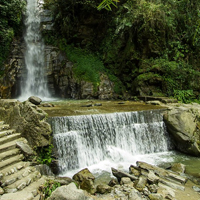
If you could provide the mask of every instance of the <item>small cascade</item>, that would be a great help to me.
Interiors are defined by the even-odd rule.
[[[163,120],[162,110],[155,110],[151,111],[130,112],[120,113],[76,116],[58,117],[51,118],[51,122],[54,135],[54,143],[58,156],[58,162],[60,174],[64,174],[68,171],[82,168],[97,164],[103,161],[107,160],[118,163],[128,160],[131,162],[132,156],[148,154],[169,151],[170,147],[170,143]]]
[[[39,3],[41,3],[41,1],[35,0],[27,0],[27,4],[26,15],[25,22],[24,20],[26,31],[24,37],[26,49],[24,55],[26,70],[27,71],[25,77],[22,77],[21,86],[21,94],[19,98],[24,100],[33,95],[41,97],[44,99],[46,97],[50,97],[49,92],[47,86],[47,82],[45,74],[44,59],[44,44],[41,36],[40,29],[40,10]]]

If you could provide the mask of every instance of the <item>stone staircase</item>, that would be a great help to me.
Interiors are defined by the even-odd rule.
[[[17,146],[17,142],[21,141],[22,142],[27,143],[26,139],[22,137],[20,133],[17,133],[6,124],[2,121],[0,121],[0,200],[10,200],[15,199],[26,200],[39,199],[38,189],[40,185],[42,185],[45,181],[45,177],[41,176],[40,172],[36,170],[36,168],[32,166],[30,162],[26,162],[22,160],[24,160],[24,156],[21,151]]]

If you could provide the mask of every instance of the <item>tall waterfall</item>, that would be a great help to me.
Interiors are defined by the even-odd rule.
[[[44,67],[44,44],[42,40],[40,29],[39,3],[38,0],[27,0],[27,5],[25,22],[26,31],[24,37],[26,49],[24,54],[26,70],[27,71],[26,76],[22,81],[21,88],[21,94],[20,99],[27,99],[28,97],[33,95],[38,96],[43,98],[48,97],[50,96],[48,91],[47,84]]]
[[[104,114],[92,115],[75,116],[61,117],[55,117],[51,119],[51,122],[54,135],[54,145],[57,151],[59,170],[61,174],[65,174],[68,171],[82,168],[97,164],[98,165],[102,162],[106,161],[118,163],[123,162],[134,162],[134,156],[140,156],[136,158],[141,160],[142,155],[168,151],[170,147],[169,137],[168,137],[162,115],[160,110],[156,110],[152,111],[129,112],[121,113]]]

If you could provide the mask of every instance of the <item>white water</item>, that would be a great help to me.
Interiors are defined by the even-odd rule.
[[[21,94],[19,98],[21,100],[25,100],[29,97],[34,95],[39,97],[43,99],[48,99],[50,96],[47,86],[47,82],[45,73],[44,58],[44,44],[42,40],[40,29],[40,26],[39,5],[37,0],[27,0],[26,18],[24,24],[25,22],[26,31],[24,37],[26,49],[24,54],[25,64],[27,72],[26,77],[23,77],[23,79],[21,85]]]
[[[170,144],[164,123],[162,119],[161,111],[157,110],[152,111],[146,111],[134,112],[118,113],[80,116],[58,117],[54,117],[51,122],[54,135],[54,145],[57,150],[60,175],[67,175],[69,176],[81,169],[87,167],[94,173],[103,170],[110,171],[110,167],[123,168],[129,169],[130,164],[135,164],[138,160],[147,162],[153,164],[160,161],[164,161],[166,156],[164,155],[169,154]]]

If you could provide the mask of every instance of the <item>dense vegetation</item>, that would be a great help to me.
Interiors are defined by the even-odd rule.
[[[124,84],[124,89],[130,92],[134,95],[140,94],[151,95],[159,95],[176,96],[180,98],[186,96],[193,98],[198,98],[200,68],[200,53],[199,49],[200,45],[200,2],[193,0],[154,0],[150,1],[146,0],[122,0],[114,6],[111,2],[106,9],[98,7],[112,1],[103,1],[83,0],[75,1],[71,0],[67,1],[63,0],[48,0],[46,5],[53,11],[55,27],[54,39],[59,40],[64,38],[68,45],[72,45],[77,48],[86,49],[96,54],[103,63],[107,70],[120,81]]]
[[[78,78],[93,82],[97,86],[100,79],[97,72],[106,72],[115,83],[116,90],[120,95],[127,91],[132,95],[159,95],[174,96],[185,101],[192,99],[198,98],[199,94],[200,80],[200,64],[199,60],[200,56],[200,2],[193,0],[119,0],[80,0],[76,1],[72,0],[45,0],[45,8],[52,10],[54,22],[54,31],[44,31],[43,34],[47,43],[60,47],[75,64],[75,73]],[[21,22],[24,5],[23,1],[19,0],[3,0],[0,4],[0,68],[5,60],[8,54],[11,42],[14,36],[20,35],[21,29]]]
[[[8,55],[10,50],[10,46],[13,39],[15,35],[15,37],[21,34],[22,30],[22,14],[25,7],[25,1],[21,0],[1,0],[0,3],[0,76],[2,75],[3,71],[3,65]]]

